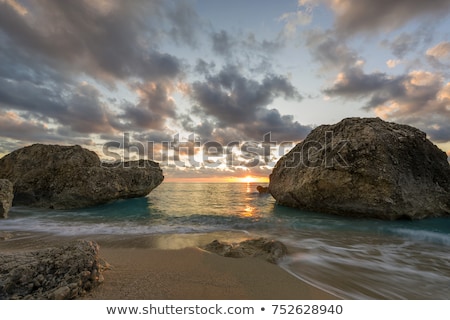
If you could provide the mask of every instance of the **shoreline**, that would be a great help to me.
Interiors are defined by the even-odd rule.
[[[100,246],[99,256],[112,266],[103,273],[104,279],[103,283],[78,299],[101,300],[335,300],[339,298],[296,277],[283,268],[259,258],[227,258],[201,249],[194,244],[200,239],[213,237],[216,235],[169,235],[115,236],[97,235],[77,237],[73,236],[67,237],[48,234],[34,234],[30,232],[6,232],[12,235],[12,239],[0,240],[0,252],[16,252],[47,248],[78,239],[91,240],[97,242]],[[193,237],[191,242],[186,240]]]

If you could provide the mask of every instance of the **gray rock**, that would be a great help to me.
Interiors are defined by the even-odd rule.
[[[71,289],[67,286],[62,286],[64,287],[60,287],[53,291],[49,296],[50,299],[53,300],[62,300],[66,299],[70,296],[71,292]]]
[[[262,194],[267,194],[268,192],[268,187],[260,186],[258,185],[256,188],[259,193]]]
[[[80,296],[103,281],[102,273],[109,265],[99,257],[99,246],[93,241],[76,241],[58,247],[33,251],[10,253],[0,253],[0,300],[5,299],[72,299]],[[94,269],[97,276],[93,277],[85,275],[91,275]]]
[[[323,212],[349,216],[378,218],[391,220],[403,218],[416,219],[450,215],[450,168],[446,154],[427,139],[425,133],[413,127],[383,121],[378,118],[348,118],[334,125],[324,125],[313,130],[304,141],[300,143],[278,161],[270,177],[269,191],[276,200],[278,204],[302,209],[308,211]]]
[[[226,243],[215,240],[205,246],[204,249],[210,252],[212,252],[225,257],[239,258],[250,257],[260,257],[272,263],[276,263],[287,254],[287,248],[282,242],[263,238],[256,239],[252,239],[243,241],[239,243]]]
[[[0,232],[0,241],[4,240],[8,240],[13,238],[13,234],[9,232]]]
[[[0,179],[0,218],[7,218],[8,212],[12,205],[14,195],[13,192],[13,184],[8,180],[4,179]]]
[[[15,151],[0,159],[0,178],[9,179],[14,185],[14,198],[13,205],[20,205],[45,208],[64,209],[87,207],[102,204],[113,200],[125,198],[142,197],[148,194],[163,181],[164,177],[158,163],[151,161],[138,161],[110,164],[102,164],[98,156],[93,152],[78,146],[65,146],[36,144]]]

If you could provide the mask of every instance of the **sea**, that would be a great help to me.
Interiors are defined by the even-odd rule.
[[[281,206],[268,194],[258,194],[255,183],[178,183],[164,182],[146,197],[122,200],[91,208],[61,211],[12,207],[8,219],[0,219],[0,231],[15,231],[35,233],[44,233],[65,237],[100,235],[114,237],[145,237],[154,235],[161,239],[161,247],[176,249],[185,246],[201,246],[215,239],[227,242],[238,242],[249,238],[264,237],[281,241],[289,247],[289,255],[280,262],[280,267],[301,280],[344,299],[450,299],[450,218],[433,218],[416,221],[389,221],[349,218],[300,210]]]

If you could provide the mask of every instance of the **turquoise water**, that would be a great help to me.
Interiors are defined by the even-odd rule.
[[[361,299],[450,299],[450,219],[444,218],[428,219],[420,221],[398,221],[394,222],[366,219],[354,219],[301,211],[276,205],[272,196],[258,194],[255,184],[190,184],[164,183],[145,198],[123,200],[97,207],[77,210],[53,211],[24,208],[12,208],[8,219],[0,221],[0,230],[46,232],[58,235],[72,236],[77,235],[169,235],[174,234],[193,235],[211,235],[211,239],[221,235],[232,241],[246,237],[265,236],[281,240],[290,247],[290,255],[281,263],[282,267],[301,279],[344,298]]]

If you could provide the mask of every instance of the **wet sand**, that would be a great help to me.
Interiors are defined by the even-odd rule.
[[[100,256],[112,266],[104,272],[104,282],[86,295],[82,299],[109,300],[122,300],[126,299],[147,300],[208,300],[212,299],[223,300],[261,300],[311,300],[338,299],[338,298],[304,282],[293,276],[280,267],[259,258],[226,258],[203,250],[193,246],[181,248],[157,248],[154,244],[168,239],[156,237],[110,238],[92,236],[86,239],[97,241],[100,245]],[[25,250],[48,247],[51,243],[60,243],[69,239],[49,237],[44,235],[36,237],[16,238],[0,241],[0,251],[6,251]]]
[[[102,257],[111,264],[112,268],[104,273],[105,280],[103,284],[97,288],[85,298],[102,300],[113,299],[140,299],[149,300],[154,299],[175,300],[193,299],[197,300],[218,299],[276,299],[280,300],[289,299],[303,300],[310,299],[336,299],[335,297],[303,282],[288,273],[279,267],[257,258],[243,258],[239,259],[227,258],[195,248],[172,250],[132,248],[105,248],[101,250]]]

